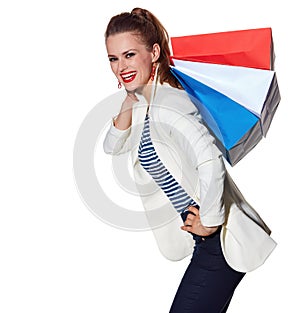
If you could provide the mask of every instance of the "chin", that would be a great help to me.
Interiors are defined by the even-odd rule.
[[[127,86],[129,85],[125,86],[127,85],[124,86],[126,90],[131,92],[135,91],[138,87],[134,85],[131,85]]]
[[[125,84],[125,89],[128,91],[132,92],[135,91],[137,92],[143,89],[145,85],[141,84],[131,84],[126,86]]]

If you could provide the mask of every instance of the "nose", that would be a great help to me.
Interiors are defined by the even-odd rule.
[[[126,68],[127,69],[128,66],[127,65],[126,59],[121,58],[119,61],[118,67],[119,73],[123,72]]]

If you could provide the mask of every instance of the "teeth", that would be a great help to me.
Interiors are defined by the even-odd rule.
[[[135,75],[137,73],[129,73],[131,74],[122,75],[122,76],[124,79],[128,79]]]

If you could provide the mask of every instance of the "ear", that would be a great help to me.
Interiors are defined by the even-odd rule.
[[[152,54],[152,61],[153,63],[157,61],[159,59],[160,55],[160,47],[158,43],[156,43],[153,45]]]

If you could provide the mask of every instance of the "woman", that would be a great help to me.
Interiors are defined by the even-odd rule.
[[[106,153],[116,155],[131,151],[134,179],[159,248],[163,255],[170,260],[179,260],[193,253],[191,261],[182,279],[170,309],[170,313],[217,312],[226,312],[234,291],[246,272],[253,270],[263,263],[277,244],[270,237],[270,230],[256,212],[245,200],[226,171],[221,153],[217,148],[213,138],[203,124],[197,109],[170,70],[168,36],[166,30],[155,16],[147,10],[136,8],[130,13],[124,13],[115,16],[110,20],[105,33],[106,46],[111,68],[118,80],[118,87],[125,86],[126,95],[118,115],[112,118],[103,146]]]

